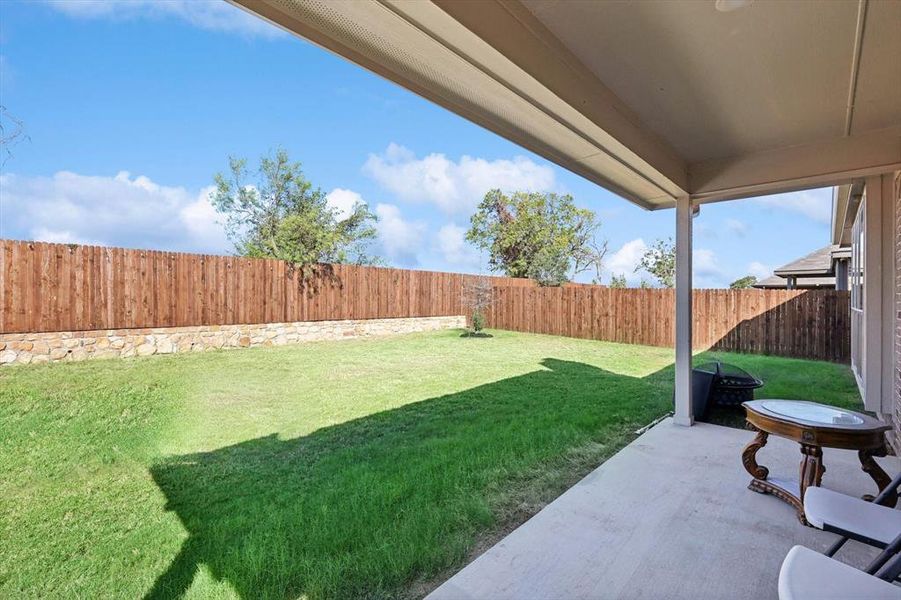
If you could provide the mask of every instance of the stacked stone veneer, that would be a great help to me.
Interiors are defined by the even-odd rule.
[[[466,327],[465,317],[461,316],[428,317],[229,325],[64,332],[11,334],[0,334],[0,365],[27,364],[83,360],[95,358],[122,358],[188,352],[198,352],[230,348],[286,345],[311,341],[335,340],[439,330]]]

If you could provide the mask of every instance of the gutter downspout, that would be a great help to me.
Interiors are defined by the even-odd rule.
[[[855,38],[852,61],[849,88],[846,111],[845,125],[844,130],[844,136],[849,136],[851,131],[859,70],[861,53],[867,13],[868,4],[868,0],[859,0]]]

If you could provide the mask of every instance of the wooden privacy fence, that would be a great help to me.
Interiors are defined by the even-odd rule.
[[[312,276],[304,278],[286,262],[270,259],[257,259],[76,245],[0,240],[0,333],[113,329],[330,320],[461,315],[462,283],[469,275],[348,265],[319,265]],[[494,283],[507,286],[534,286],[530,280],[495,277]]]
[[[91,330],[326,320],[459,315],[465,312],[461,299],[464,283],[478,278],[470,275],[347,265],[320,265],[308,279],[283,261],[85,246],[0,240],[0,333]],[[694,347],[801,357],[848,362],[850,354],[849,293],[834,291],[695,290],[694,297]],[[672,290],[617,289],[585,285],[541,289],[529,280],[491,276],[495,292],[487,322],[494,328],[630,343],[672,347],[674,343],[674,296]]]
[[[704,289],[693,292],[693,343],[695,348],[766,354],[844,362],[850,362],[850,300],[848,292],[832,290],[744,290]],[[494,328],[636,344],[670,347],[675,346],[675,296],[673,290],[655,289],[617,289],[594,286],[563,288],[496,288],[488,323]]]

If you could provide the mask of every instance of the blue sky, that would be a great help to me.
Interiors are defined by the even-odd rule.
[[[625,273],[634,284],[643,276],[632,271],[646,244],[674,234],[674,211],[647,212],[543,159],[313,45],[289,35],[219,0],[135,0],[130,3],[0,0],[0,104],[24,122],[29,140],[16,146],[0,171],[0,237],[217,253],[232,251],[206,198],[214,173],[225,170],[229,154],[254,159],[279,145],[303,163],[306,176],[328,193],[336,209],[362,198],[380,217],[377,250],[392,266],[470,272],[482,272],[486,260],[461,239],[474,206],[489,187],[547,190],[573,194],[578,204],[595,210],[603,222],[601,236],[609,241],[608,273]],[[695,286],[716,288],[750,272],[759,275],[828,243],[831,190],[825,189],[705,206],[695,222]]]

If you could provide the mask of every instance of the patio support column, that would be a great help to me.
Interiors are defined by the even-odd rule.
[[[676,279],[675,283],[676,305],[676,327],[675,350],[676,354],[675,373],[675,409],[674,422],[679,425],[690,426],[694,423],[691,380],[692,358],[692,224],[693,208],[691,200],[688,196],[678,197],[676,203]]]

